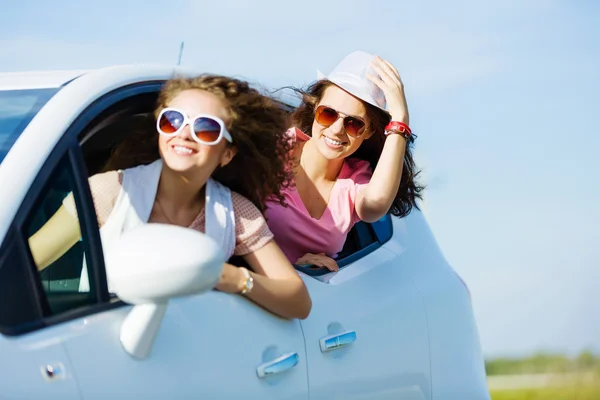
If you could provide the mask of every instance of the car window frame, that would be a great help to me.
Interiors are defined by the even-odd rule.
[[[393,237],[393,225],[390,214],[387,214],[376,222],[370,223],[359,221],[351,230],[357,230],[359,238],[363,239],[367,239],[369,243],[353,252],[335,260],[340,270],[359,260],[378,249]],[[332,272],[324,267],[320,267],[312,265],[294,265],[295,269],[312,277],[319,277]],[[369,238],[358,229],[360,224],[369,230]],[[346,240],[352,240],[349,233]],[[375,240],[370,240],[373,235]]]
[[[0,246],[0,260],[6,259],[5,253],[17,252],[24,263],[23,268],[27,270],[28,286],[32,291],[29,295],[37,307],[37,320],[16,326],[5,326],[0,323],[0,334],[8,336],[18,336],[51,326],[126,305],[122,300],[109,295],[105,263],[95,209],[88,180],[87,169],[80,143],[84,132],[88,132],[98,123],[97,118],[117,103],[139,95],[158,92],[166,80],[153,80],[123,86],[105,94],[94,101],[84,110],[79,115],[65,131],[52,150],[35,177],[12,222],[4,241]],[[73,193],[82,234],[87,240],[82,241],[90,282],[96,294],[95,302],[87,306],[57,314],[51,314],[46,294],[43,288],[41,277],[33,260],[26,235],[26,225],[34,209],[56,169],[66,159],[70,166],[73,179]]]

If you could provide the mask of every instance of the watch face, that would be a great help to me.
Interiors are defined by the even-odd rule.
[[[246,290],[246,291],[250,291],[253,287],[253,280],[254,279],[250,278],[248,279],[247,279],[245,284]]]

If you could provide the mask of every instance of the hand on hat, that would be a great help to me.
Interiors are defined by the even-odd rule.
[[[399,73],[391,63],[376,56],[371,64],[373,68],[379,76],[375,76],[370,74],[366,76],[384,92],[386,99],[388,112],[390,113],[393,121],[399,121],[409,125],[409,116],[407,104],[404,92],[404,86],[401,80]]]

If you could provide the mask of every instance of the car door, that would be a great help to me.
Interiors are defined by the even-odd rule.
[[[23,268],[25,261],[14,231],[10,231],[0,247],[0,399],[79,399],[80,395],[70,360],[61,340],[65,333],[63,329],[52,327],[43,329],[41,304],[35,302],[31,295],[35,290],[30,274]]]
[[[212,291],[205,294],[176,299],[170,302],[149,357],[142,360],[132,357],[122,348],[119,336],[122,322],[133,307],[108,294],[100,240],[83,157],[77,141],[83,131],[91,132],[85,122],[99,124],[98,117],[110,119],[111,113],[119,111],[122,101],[135,101],[136,91],[129,85],[125,94],[113,89],[109,98],[101,99],[78,117],[77,124],[67,130],[36,178],[12,226],[11,252],[4,252],[1,261],[12,266],[11,282],[2,287],[21,287],[22,303],[32,309],[4,332],[14,334],[9,338],[3,337],[0,346],[9,350],[3,354],[13,354],[18,369],[2,365],[4,383],[18,382],[20,386],[13,389],[16,398],[53,398],[47,394],[57,393],[56,398],[171,398],[241,398],[308,399],[307,363],[301,326],[298,321],[281,319],[265,311],[243,297]],[[50,218],[71,191],[74,196],[83,239],[43,272],[38,273],[26,240]],[[79,292],[82,265],[88,267],[89,291]],[[142,85],[139,92],[148,94],[149,90]],[[41,390],[53,387],[54,392]]]
[[[391,220],[387,216],[373,227],[363,223],[355,229],[355,248],[339,262],[340,270],[336,273],[304,275],[314,305],[309,318],[300,322],[305,334],[309,367],[310,400],[339,398],[376,400],[385,399],[431,399],[428,338],[426,316],[422,300],[409,275],[404,271],[395,254],[381,246],[381,242],[389,239],[392,234]]]
[[[16,231],[8,225],[8,232],[0,234],[0,399],[46,398],[77,399],[79,394],[74,376],[67,371],[73,371],[61,340],[47,340],[53,335],[50,328],[44,332],[27,334],[28,330],[39,325],[42,311],[28,294],[33,292],[32,272],[23,268],[23,253]],[[59,89],[47,88],[39,89],[30,88],[22,90],[0,90],[0,165],[18,137],[22,129],[36,114],[43,105]],[[9,181],[0,185],[0,200],[9,200],[14,191]],[[0,206],[0,226],[8,212],[7,207]],[[12,171],[15,178],[27,179]]]
[[[149,357],[143,360],[137,360],[122,349],[119,340],[119,329],[130,308],[126,307],[68,323],[66,328],[79,333],[66,339],[65,346],[75,369],[83,396],[87,399],[126,396],[144,398],[210,398],[237,399],[241,398],[308,399],[307,367],[303,338],[298,320],[284,321],[273,316],[241,298],[213,291],[200,296],[193,296],[171,302]],[[272,365],[278,374],[260,377],[258,372],[261,365]]]

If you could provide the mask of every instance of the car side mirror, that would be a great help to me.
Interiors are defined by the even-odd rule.
[[[169,300],[173,298],[203,293],[212,289],[218,281],[225,261],[225,254],[216,241],[197,231],[179,226],[155,223],[149,223],[124,233],[108,252],[106,263],[108,280],[111,284],[111,289],[123,301],[134,305],[121,326],[120,340],[125,351],[135,358],[144,359],[150,354],[152,346],[167,308]]]

